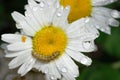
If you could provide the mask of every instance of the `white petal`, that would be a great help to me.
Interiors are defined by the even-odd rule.
[[[113,18],[120,18],[120,12],[116,10],[112,10],[111,15]]]
[[[114,2],[118,0],[92,0],[92,5],[95,6],[100,6],[109,4]]]
[[[56,67],[55,63],[54,62],[50,62],[48,69],[48,72],[44,73],[47,75],[48,73],[51,80],[52,78],[54,80],[55,79],[56,80],[61,78],[61,76]]]
[[[45,26],[46,24],[46,26],[50,25],[52,19],[55,11],[56,9],[55,5],[52,3],[53,1],[50,3],[46,2],[48,1],[42,0],[39,2],[41,3],[37,3],[33,0],[29,0],[28,3],[30,4],[26,6],[26,10],[29,11],[27,10],[31,11],[31,12],[39,23],[43,26]],[[54,0],[54,2],[55,2],[55,1]],[[52,4],[53,4],[53,5],[52,6]]]
[[[55,63],[53,62],[47,63],[43,63],[43,64],[39,62],[40,66],[38,66],[39,70],[40,71],[41,71],[47,75],[49,76],[46,77],[51,79],[52,78],[56,79],[56,80],[61,78],[61,76],[56,67]],[[49,74],[50,75],[48,75],[48,74]]]
[[[40,26],[38,27],[42,27],[43,25],[43,21],[41,17],[43,16],[44,17],[42,14],[43,13],[38,13],[39,9],[38,11],[39,7],[38,5],[37,5],[33,7],[31,7],[28,5],[26,5],[25,8],[27,11],[25,12],[30,12],[32,17],[32,15],[33,15],[35,19],[38,23]],[[36,10],[35,11],[35,9],[36,9]],[[30,14],[29,13],[29,15],[30,15]],[[36,27],[37,27],[37,26],[36,25]]]
[[[3,34],[1,39],[6,42],[9,43],[22,42],[22,36],[24,35],[14,34]],[[29,37],[25,36],[26,38],[26,42],[32,41],[31,40]]]
[[[30,27],[29,23],[28,23],[23,15],[17,12],[13,12],[12,15],[12,16],[16,22],[16,23],[21,25],[21,27],[26,34],[32,36],[34,35],[35,31]]]
[[[113,18],[112,18],[108,20],[109,25],[111,26],[118,27],[119,25],[119,21],[118,21]]]
[[[99,33],[95,27],[93,27],[93,28],[88,25],[87,27],[86,24],[88,24],[89,20],[89,18],[82,18],[84,19],[80,19],[74,22],[66,29],[67,35],[69,39],[80,38],[81,38],[87,35],[88,34],[92,34],[91,35],[91,36],[94,35],[94,39],[99,36]],[[90,36],[90,35],[89,35],[89,36]]]
[[[40,31],[41,26],[38,21],[37,21],[31,11],[30,13],[30,10],[27,10],[25,13],[26,18],[27,22],[29,22],[30,25],[32,29],[36,31],[36,33],[39,29]]]
[[[70,24],[70,25],[66,30],[66,31],[69,35],[70,32],[74,32],[79,30],[79,32],[82,31],[81,28],[82,30],[84,25],[85,25],[87,18],[83,18],[81,19],[80,19]],[[81,32],[81,33],[82,33],[83,32]]]
[[[92,24],[90,25],[94,25],[97,29],[101,30],[101,31],[106,33],[109,34],[111,33],[111,31],[110,27],[108,23],[108,20],[106,19],[104,20],[103,18],[103,22],[102,20],[101,22],[102,18],[100,19],[99,17],[94,18],[96,17],[92,17],[90,22],[88,22]],[[106,22],[106,23],[105,24],[105,22]]]
[[[41,71],[43,73],[48,73],[49,69],[49,62],[48,64],[42,63],[41,64],[41,65],[39,69],[39,71]]]
[[[75,80],[74,76],[75,77],[77,77],[79,74],[78,67],[77,66],[70,57],[65,54],[64,54],[60,57],[61,58],[56,61],[56,65],[61,74],[67,79],[65,80]]]
[[[111,18],[113,16],[111,14],[113,10],[108,8],[102,7],[93,7],[92,14],[94,17],[94,14],[99,15],[101,15],[108,18]]]
[[[92,61],[91,59],[79,52],[68,49],[67,48],[66,53],[75,60],[87,66],[91,65]]]
[[[85,28],[86,27],[88,32],[93,34],[97,34],[96,35],[98,38],[100,34],[99,33],[99,32],[96,28],[94,24],[92,24],[89,20],[89,22],[85,24]]]
[[[28,61],[31,51],[32,50],[26,50],[25,53],[22,54],[12,60],[9,64],[9,68],[12,69],[17,67],[24,63],[26,61]]]
[[[108,21],[109,17],[101,15],[96,14],[92,14],[92,18],[93,17],[99,21],[100,22],[104,24],[108,25]]]
[[[51,73],[55,78],[56,76],[56,79],[60,79],[61,77],[60,73],[59,73],[56,65],[54,64],[56,63],[52,63],[51,66],[51,68],[49,69]],[[52,77],[52,76],[51,75],[51,77]]]
[[[115,26],[115,27],[119,26],[119,22],[113,18],[119,18],[120,13],[118,11],[114,11],[114,10],[102,7],[94,7],[92,12],[92,16],[90,22],[88,22],[94,25],[95,25],[96,28],[101,30],[101,31],[106,33],[108,34],[112,33],[111,32],[110,26]]]
[[[44,78],[47,78],[49,80],[50,78],[50,80],[54,78],[56,80],[61,78],[61,76],[57,69],[55,64],[52,62],[43,64],[39,62],[40,66],[38,66],[40,72],[41,70],[44,74],[45,72],[45,75],[48,75]]]
[[[41,71],[41,67],[42,65],[40,61],[36,61],[33,67],[34,68],[38,70],[39,71]]]
[[[27,49],[31,49],[32,47],[32,43],[30,42],[22,43],[24,42],[16,42],[18,43],[14,43],[7,46],[8,50],[13,51],[19,51]]]
[[[96,47],[94,43],[95,36],[92,37],[92,35],[83,35],[85,36],[81,38],[69,39],[69,41],[67,47],[69,49],[76,50],[74,51],[87,52],[91,52],[97,49],[96,48]],[[76,41],[76,39],[77,39],[77,40]]]
[[[50,78],[50,75],[48,74],[45,75],[45,80],[58,80],[52,76]]]
[[[120,13],[116,10],[114,10],[102,7],[96,7],[94,8],[93,9],[92,16],[98,19],[98,17],[101,21],[99,22],[103,21],[103,23],[113,26],[119,26],[119,22],[113,18],[119,18],[120,17]]]
[[[19,68],[18,73],[22,75],[20,76],[23,76],[32,69],[34,64],[36,60],[36,59],[33,58],[32,55],[31,56],[28,61],[27,61]]]
[[[29,53],[27,52],[31,50],[29,49],[27,50],[22,51],[18,52],[15,52],[5,51],[6,54],[5,57],[16,57],[22,54],[24,54]]]
[[[61,27],[63,29],[67,28],[68,27],[68,23],[67,19],[70,9],[70,7],[68,6],[64,8],[63,7],[62,5],[61,7],[57,9],[56,13],[54,15],[53,21],[53,25]]]

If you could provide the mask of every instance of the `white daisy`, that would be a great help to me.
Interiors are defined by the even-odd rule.
[[[10,44],[7,47],[6,53],[6,57],[14,57],[14,58],[9,64],[9,68],[11,69],[16,68],[20,66],[18,73],[22,76],[23,76],[32,69],[34,68],[41,72],[45,74],[45,78],[48,80],[54,80],[61,79],[62,75],[66,80],[75,80],[75,76],[76,78],[79,74],[78,67],[74,62],[72,59],[73,59],[87,66],[91,65],[92,60],[86,56],[81,53],[82,52],[90,52],[94,50],[95,50],[94,41],[94,39],[99,36],[97,35],[89,32],[89,30],[84,26],[86,22],[86,19],[81,19],[74,22],[70,24],[68,24],[67,17],[69,13],[70,8],[68,6],[64,8],[61,5],[60,7],[57,0],[47,0],[49,1],[44,0],[39,3],[33,0],[28,0],[28,5],[26,5],[25,10],[26,8],[25,15],[25,16],[17,12],[13,12],[12,15],[17,24],[17,28],[23,30],[23,34],[3,34],[2,36],[2,40]]]
[[[118,0],[60,0],[60,4],[64,6],[70,5],[71,9],[70,13],[68,18],[69,22],[72,22],[79,19],[84,17],[88,17],[89,18],[89,22],[86,25],[86,26],[91,27],[95,27],[97,29],[101,30],[101,31],[106,33],[109,34],[111,33],[110,27],[113,26],[117,27],[118,25],[119,27],[119,22],[114,18],[120,18],[120,12],[116,10],[110,9],[103,6],[111,3],[116,1]]]

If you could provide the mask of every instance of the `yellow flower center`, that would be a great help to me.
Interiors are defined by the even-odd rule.
[[[61,55],[62,55],[65,49],[67,42],[67,37],[64,31],[60,28],[52,26],[47,26],[49,27],[45,27],[41,29],[41,30],[37,32],[33,38],[33,50],[34,52],[32,53],[34,57],[42,61],[48,62],[57,58]]]
[[[83,17],[85,17],[90,16],[92,9],[91,0],[60,0],[60,4],[64,6],[64,7],[69,5],[70,7],[70,13],[68,17],[68,19],[70,23],[74,21]]]

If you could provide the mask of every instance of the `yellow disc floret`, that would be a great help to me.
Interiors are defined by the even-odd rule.
[[[60,0],[60,4],[64,6],[64,7],[69,5],[70,7],[70,13],[68,17],[69,22],[72,22],[83,17],[91,16],[90,15],[92,10],[92,7],[91,0]]]
[[[67,42],[67,37],[63,30],[60,28],[52,26],[47,26],[49,27],[45,27],[41,29],[41,30],[37,32],[33,38],[33,47],[34,53],[33,51],[33,56],[39,59],[40,60],[49,62],[47,61],[49,61],[53,60],[57,58],[61,55],[62,55],[65,49]]]

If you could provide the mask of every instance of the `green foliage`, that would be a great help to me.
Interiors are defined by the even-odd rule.
[[[108,54],[112,56],[114,56],[118,58],[120,58],[120,28],[116,28],[118,29],[111,29],[113,30],[111,35],[107,37],[107,38],[104,43],[104,46],[103,46],[105,50],[107,53]]]
[[[102,64],[100,64],[98,63],[99,64],[95,63],[94,62],[95,65],[92,66],[86,69],[85,69],[82,71],[81,72],[80,76],[76,79],[79,80],[120,80],[120,72],[119,72],[116,70],[110,67],[110,65]]]
[[[112,28],[112,32],[111,35],[106,35],[108,34],[101,33],[101,36],[96,40],[99,46],[100,45],[101,46],[105,53],[112,57],[120,58],[120,27],[116,28]]]

